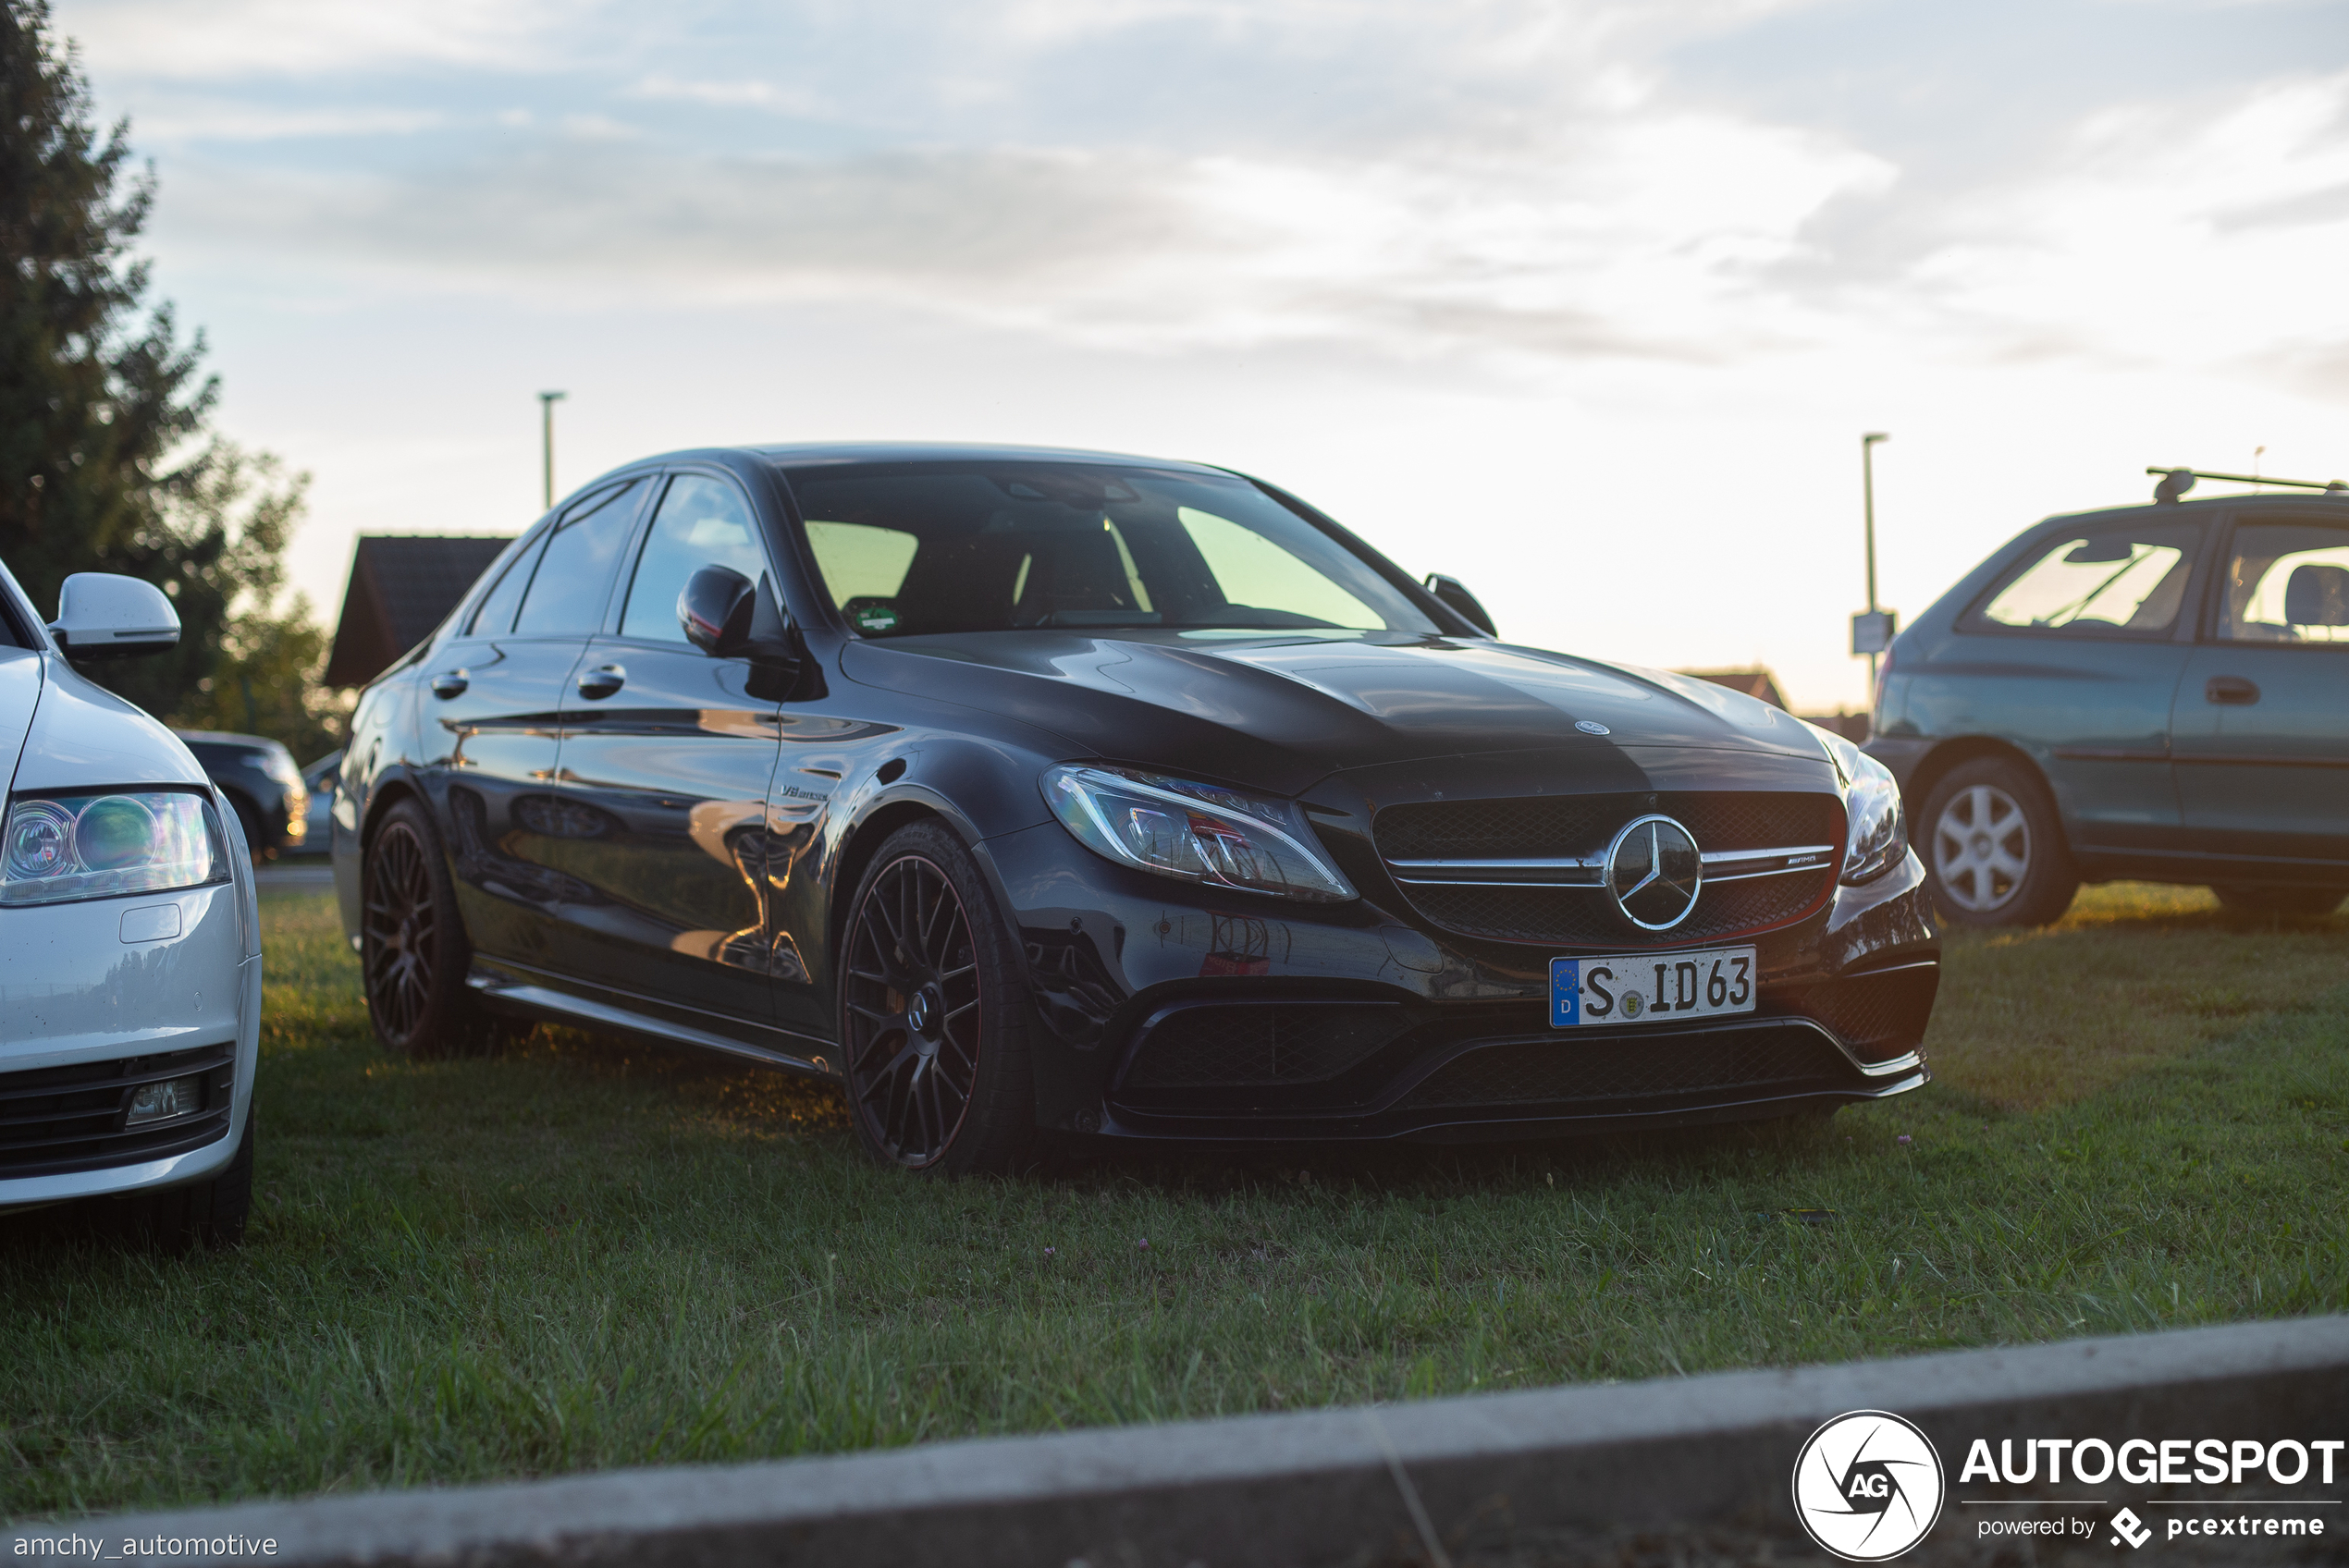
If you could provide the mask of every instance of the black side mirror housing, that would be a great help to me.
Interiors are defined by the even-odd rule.
[[[764,577],[756,583],[728,567],[710,565],[695,570],[681,592],[677,603],[678,619],[688,643],[707,655],[720,658],[747,658],[766,666],[795,670],[804,657],[798,636],[777,604],[769,581]]]
[[[1439,574],[1431,574],[1424,581],[1424,585],[1435,598],[1489,636],[1497,637],[1497,631],[1493,619],[1472,594],[1457,579]]]

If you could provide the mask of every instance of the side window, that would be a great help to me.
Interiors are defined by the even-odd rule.
[[[640,482],[633,482],[587,499],[562,519],[547,542],[537,569],[528,586],[514,629],[517,635],[585,635],[599,630],[618,559],[633,526]]]
[[[462,634],[469,636],[493,636],[505,634],[512,629],[515,613],[547,536],[542,534],[514,557],[490,591],[478,604]]]
[[[2176,625],[2201,537],[2201,524],[2189,522],[2086,532],[2060,540],[1998,590],[1981,613],[1986,621],[1996,626],[2090,636],[2158,636]]]
[[[676,607],[680,594],[694,572],[710,564],[730,568],[755,582],[768,570],[756,523],[744,500],[732,485],[712,478],[688,474],[670,481],[633,574],[620,632],[625,637],[684,643]]]
[[[2222,641],[2298,644],[2349,644],[2349,528],[2321,524],[2262,523],[2237,526],[2229,561],[2218,634]]]

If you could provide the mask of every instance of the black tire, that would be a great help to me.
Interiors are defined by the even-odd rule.
[[[2210,887],[2224,909],[2241,914],[2294,919],[2318,919],[2331,914],[2349,894],[2349,889],[2339,888],[2222,884]]]
[[[424,1059],[473,1053],[494,1040],[498,1026],[465,985],[473,955],[437,835],[424,806],[412,798],[398,802],[387,813],[368,840],[363,865],[362,963],[363,986],[371,1022],[381,1043],[395,1054]]]
[[[2035,770],[2011,758],[1990,756],[1962,763],[1934,786],[1922,815],[1920,849],[1939,909],[1953,923],[1975,926],[2043,925],[2061,917],[2076,894],[2080,879],[2052,800]]]
[[[938,1176],[1004,1173],[1031,1169],[1039,1158],[1029,1035],[1035,1023],[1015,942],[1000,915],[979,868],[958,837],[941,823],[925,821],[892,833],[874,856],[846,909],[838,977],[840,1036],[852,1117],[865,1148],[883,1163]]]
[[[126,1239],[166,1252],[182,1253],[200,1245],[223,1249],[242,1243],[251,1209],[256,1116],[250,1107],[243,1133],[230,1163],[209,1181],[112,1202],[117,1224]]]

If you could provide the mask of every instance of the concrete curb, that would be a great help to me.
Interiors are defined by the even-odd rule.
[[[1095,1564],[1315,1564],[1420,1554],[1413,1504],[1447,1537],[1482,1522],[1533,1530],[1710,1525],[1790,1533],[1789,1476],[1802,1441],[1825,1419],[1853,1409],[1890,1409],[1918,1423],[1938,1446],[1956,1498],[1959,1468],[1973,1439],[2052,1436],[2151,1437],[2334,1436],[2349,1426],[2349,1317],[2329,1317],[1824,1366],[1457,1398],[1419,1403],[947,1443],[914,1449],[731,1466],[630,1471],[529,1483],[256,1504],[83,1522],[115,1553],[127,1537],[274,1539],[273,1556],[191,1553],[166,1561],[342,1564],[887,1564],[893,1568]],[[18,1540],[62,1534],[56,1526],[0,1537],[0,1561],[24,1561]]]

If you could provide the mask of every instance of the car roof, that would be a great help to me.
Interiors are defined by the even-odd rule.
[[[2201,516],[2216,510],[2248,507],[2265,509],[2286,508],[2304,512],[2313,508],[2337,508],[2349,519],[2349,506],[2338,497],[2321,492],[2269,493],[2263,492],[2208,496],[2171,502],[2144,501],[2048,515],[2034,529],[2106,519],[2116,520],[2140,514]]]
[[[254,748],[282,748],[282,742],[267,737],[234,732],[218,732],[175,730],[173,734],[189,745],[215,744],[233,745]]]
[[[900,441],[823,442],[757,444],[677,451],[642,459],[646,464],[730,453],[749,456],[785,469],[855,464],[889,464],[920,462],[1042,462],[1107,464],[1227,474],[1232,471],[1199,462],[1088,449],[1006,444]]]

